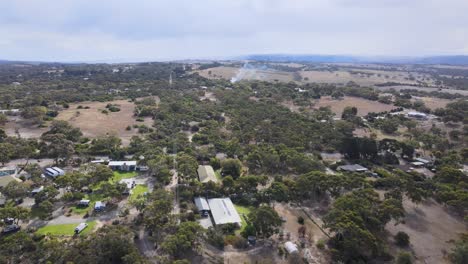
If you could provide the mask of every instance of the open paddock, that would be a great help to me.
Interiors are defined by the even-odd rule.
[[[71,104],[69,108],[61,111],[57,117],[58,120],[63,120],[67,121],[74,126],[80,128],[84,135],[84,136],[92,138],[103,136],[107,134],[114,134],[122,139],[123,144],[126,145],[129,143],[132,136],[137,135],[137,129],[132,128],[130,131],[126,130],[127,126],[131,126],[135,124],[145,124],[151,127],[153,119],[145,119],[145,122],[136,122],[135,117],[133,116],[135,107],[134,103],[124,100],[117,100],[109,102],[86,102]],[[106,109],[108,103],[119,106],[120,110],[119,112],[108,112],[108,115],[101,112]],[[83,107],[81,109],[77,109],[79,105]],[[88,107],[90,109],[84,109]]]
[[[329,106],[334,114],[335,113],[337,117],[341,117],[344,108],[348,106],[357,107],[358,111],[357,116],[364,116],[371,112],[378,112],[389,111],[395,108],[393,105],[385,104],[375,101],[368,100],[363,98],[346,96],[343,99],[339,100],[332,99],[330,96],[325,96],[320,99],[315,101],[314,109],[315,108],[325,107]]]

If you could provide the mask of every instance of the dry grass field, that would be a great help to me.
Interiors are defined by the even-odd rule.
[[[423,101],[428,108],[432,110],[434,110],[438,108],[445,108],[445,107],[448,103],[453,102],[452,100],[440,98],[428,97],[413,97],[413,102],[417,100],[419,100]]]
[[[345,84],[351,81],[364,86],[372,86],[376,84],[388,82],[394,82],[412,84],[417,84],[417,80],[426,82],[429,84],[433,84],[433,79],[429,76],[417,73],[412,73],[411,76],[415,78],[414,80],[410,80],[410,74],[406,72],[396,71],[388,71],[374,70],[360,69],[358,70],[349,70],[327,71],[315,71],[311,70],[299,72],[302,78],[307,78],[306,82],[327,83],[334,83]]]
[[[124,145],[128,144],[132,136],[137,134],[137,130],[133,129],[129,131],[125,130],[127,126],[135,124],[143,124],[143,122],[136,122],[133,112],[135,107],[133,103],[126,100],[118,100],[110,102],[84,102],[77,104],[70,104],[70,107],[59,113],[57,119],[67,121],[74,126],[80,128],[85,136],[92,138],[109,134],[114,134],[121,138]],[[108,103],[117,104],[122,109],[118,112],[104,114],[102,112]],[[152,119],[147,119],[144,123],[148,126],[152,125]],[[89,107],[89,109],[76,109],[80,105],[84,107]]]
[[[406,232],[410,237],[410,247],[417,259],[415,263],[427,263],[431,264],[448,263],[445,253],[450,251],[453,245],[452,241],[457,240],[460,234],[466,232],[467,228],[463,220],[447,212],[443,206],[431,200],[422,203],[417,205],[406,199],[404,199],[404,206],[407,213],[404,224],[396,225],[392,223],[387,224],[386,228],[393,236],[399,231]]]
[[[37,125],[31,124],[31,122],[27,120],[25,120],[19,116],[12,116],[7,119],[9,120],[5,126],[5,131],[8,136],[14,136],[18,135],[22,137],[23,138],[39,138],[42,134],[48,130],[46,126],[48,125],[46,123],[44,127],[38,127]]]
[[[348,106],[353,106],[357,107],[358,111],[358,116],[364,116],[371,112],[376,112],[389,111],[395,108],[393,105],[384,104],[379,102],[356,97],[352,97],[346,96],[340,100],[334,100],[329,96],[325,96],[320,99],[315,101],[314,109],[315,108],[325,107],[329,106],[334,114],[335,113],[337,117],[340,117],[344,108]]]

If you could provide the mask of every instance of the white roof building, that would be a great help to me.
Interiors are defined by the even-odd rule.
[[[287,250],[289,254],[293,253],[298,252],[298,249],[296,245],[290,241],[286,241],[284,245],[286,250]]]
[[[196,197],[195,199],[194,197],[195,204],[199,211],[209,211],[210,209],[208,202],[205,198],[201,197]]]
[[[110,161],[108,164],[108,166],[136,166],[137,162],[135,161]]]
[[[215,224],[218,225],[233,223],[237,224],[241,227],[241,219],[234,206],[230,198],[215,198],[213,199],[208,199],[208,204],[210,208],[213,219]]]

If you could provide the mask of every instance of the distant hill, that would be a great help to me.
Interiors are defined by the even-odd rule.
[[[370,57],[358,56],[336,55],[299,55],[277,54],[265,54],[263,55],[249,55],[242,58],[242,59],[272,62],[302,62],[325,63],[397,63],[420,64],[440,64],[463,65],[468,65],[468,56],[464,55],[444,56],[413,57]]]

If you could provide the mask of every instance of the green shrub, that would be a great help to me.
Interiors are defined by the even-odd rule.
[[[399,247],[407,247],[409,244],[409,239],[410,239],[408,234],[404,232],[400,231],[395,235],[395,239],[396,243]]]

